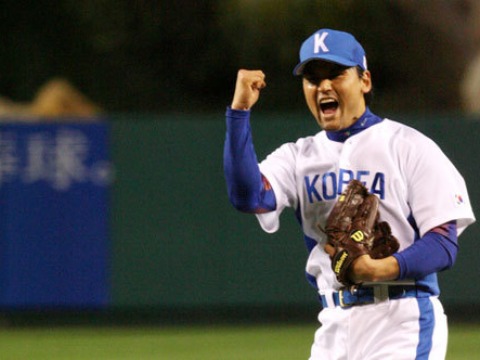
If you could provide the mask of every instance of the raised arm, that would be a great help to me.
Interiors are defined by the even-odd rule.
[[[261,70],[240,70],[238,73],[233,101],[226,113],[226,123],[227,127],[223,159],[225,176],[229,199],[236,209],[244,212],[255,213],[261,213],[271,211],[276,208],[275,196],[267,179],[260,174],[257,158],[253,144],[250,125],[250,109],[259,99],[260,90],[266,86],[265,76]]]

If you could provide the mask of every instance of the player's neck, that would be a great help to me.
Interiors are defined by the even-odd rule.
[[[365,111],[360,118],[359,118],[351,125],[347,128],[341,130],[335,131],[327,131],[326,133],[328,138],[333,141],[340,142],[344,142],[350,137],[378,123],[382,121],[383,119],[372,113],[368,107],[367,107]]]

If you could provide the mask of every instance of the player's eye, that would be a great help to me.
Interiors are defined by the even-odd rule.
[[[315,86],[319,85],[322,80],[322,78],[313,76],[308,76],[304,78],[312,85],[316,85]]]
[[[347,69],[343,68],[345,67],[340,67],[332,70],[329,74],[328,78],[331,80],[332,80],[346,73]]]

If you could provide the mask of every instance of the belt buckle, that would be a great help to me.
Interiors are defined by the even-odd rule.
[[[377,304],[385,302],[388,302],[390,298],[389,293],[389,285],[380,284],[374,286],[373,289],[374,303]]]

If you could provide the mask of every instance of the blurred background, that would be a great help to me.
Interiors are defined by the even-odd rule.
[[[299,45],[309,34],[324,26],[351,31],[365,47],[376,88],[376,108],[402,112],[452,110],[478,111],[478,101],[472,101],[473,92],[478,95],[480,51],[480,5],[474,0],[384,0],[291,1],[215,0],[192,1],[120,0],[84,1],[62,0],[52,1],[31,1],[25,7],[14,1],[4,1],[0,25],[2,29],[0,67],[0,95],[21,103],[31,101],[44,84],[55,78],[66,79],[108,113],[127,112],[183,112],[216,111],[230,100],[236,72],[239,67],[264,69],[270,83],[262,101],[262,109],[289,110],[304,107],[298,81],[290,74],[298,58]]]
[[[304,277],[305,248],[292,213],[285,214],[280,232],[270,236],[262,232],[253,217],[237,213],[228,202],[223,179],[222,162],[225,108],[231,101],[238,68],[264,69],[268,85],[255,109],[254,134],[260,159],[282,143],[319,131],[304,104],[300,80],[292,75],[302,41],[317,29],[328,27],[351,32],[364,45],[374,84],[373,112],[410,124],[436,140],[465,176],[475,211],[480,195],[475,186],[479,170],[472,164],[480,150],[476,137],[480,128],[480,2],[473,0],[311,0],[307,1],[241,0],[168,1],[142,0],[40,0],[28,2],[4,1],[0,24],[0,201],[1,213],[0,305],[7,322],[52,321],[52,312],[61,318],[90,315],[98,321],[123,322],[171,322],[251,320],[261,317],[278,320],[314,320],[320,305]],[[480,290],[465,279],[480,274],[474,224],[460,239],[461,249],[455,269],[441,275],[442,297],[449,312],[460,318],[480,307]]]

